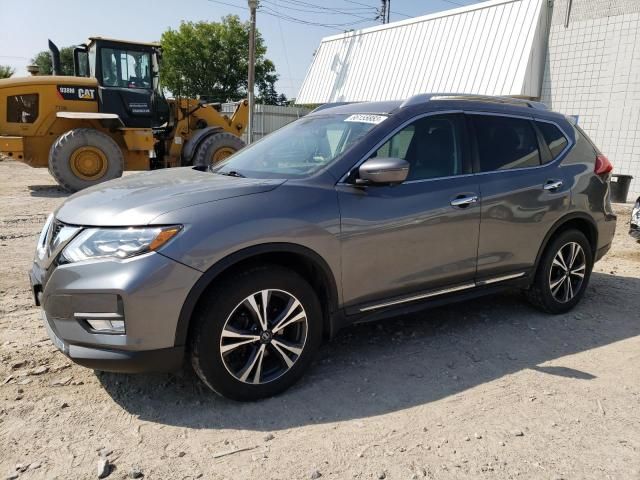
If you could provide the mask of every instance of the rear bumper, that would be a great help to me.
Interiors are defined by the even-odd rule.
[[[57,335],[45,312],[42,310],[42,318],[49,337],[57,348],[74,362],[82,366],[96,370],[123,373],[173,372],[181,368],[184,356],[184,346],[161,349],[141,351],[128,351],[107,349],[68,344]]]
[[[630,226],[629,235],[633,238],[639,241],[640,241],[640,226],[632,224]]]

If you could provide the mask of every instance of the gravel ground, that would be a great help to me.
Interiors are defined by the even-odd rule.
[[[618,205],[619,223],[613,250],[597,265],[584,301],[570,314],[549,317],[533,309],[516,293],[472,301],[411,316],[347,329],[322,349],[318,361],[303,381],[281,396],[254,404],[237,404],[206,391],[189,368],[177,375],[137,375],[102,374],[73,365],[49,342],[30,294],[27,278],[37,236],[46,215],[66,198],[44,169],[35,169],[13,162],[0,163],[0,478],[96,479],[102,467],[110,478],[185,479],[344,479],[477,478],[588,479],[640,479],[640,247],[627,236],[630,206]]]

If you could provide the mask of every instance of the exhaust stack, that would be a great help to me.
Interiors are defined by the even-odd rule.
[[[61,63],[60,56],[60,52],[57,46],[50,40],[48,40],[49,49],[51,54],[52,66],[52,75],[62,75]]]

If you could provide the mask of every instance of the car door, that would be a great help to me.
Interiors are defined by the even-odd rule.
[[[341,247],[343,295],[348,312],[366,311],[381,308],[381,303],[404,303],[408,296],[423,292],[429,296],[448,286],[447,292],[468,287],[475,276],[478,235],[480,216],[477,179],[472,175],[465,122],[462,114],[426,115],[415,119],[399,129],[384,141],[367,157],[389,157],[402,158],[410,164],[407,181],[398,185],[360,185],[346,181],[338,184],[337,189],[341,218],[340,243]]]
[[[551,227],[569,208],[571,180],[567,169],[562,168],[559,158],[566,150],[568,140],[557,127],[549,124],[556,132],[555,139],[549,139],[549,145],[545,144],[542,132],[531,118],[482,113],[478,114],[468,114],[476,142],[474,169],[478,174],[480,193],[482,197],[477,279],[479,283],[511,279],[528,273],[533,266],[544,237]]]

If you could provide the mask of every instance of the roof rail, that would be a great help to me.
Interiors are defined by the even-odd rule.
[[[339,106],[346,105],[353,103],[359,103],[357,102],[335,102],[331,103],[326,103],[321,105],[317,107],[309,113],[314,113],[325,109]]]
[[[414,95],[403,102],[400,107],[401,108],[426,102],[433,100],[474,100],[515,105],[525,106],[536,109],[543,110],[548,110],[548,107],[544,103],[520,98],[503,96],[496,96],[475,94],[453,93],[426,93]]]

